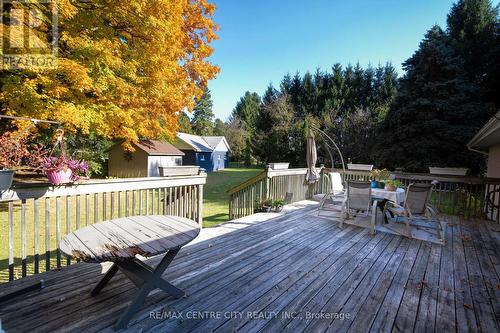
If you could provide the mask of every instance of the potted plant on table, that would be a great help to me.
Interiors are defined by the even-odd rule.
[[[275,212],[280,212],[282,211],[285,204],[285,201],[281,199],[280,199],[273,201],[273,205],[275,209]]]
[[[373,169],[370,173],[370,177],[372,178],[371,183],[371,187],[374,188],[378,188],[382,189],[386,186],[384,180],[388,178],[390,176],[390,172],[387,169],[383,168],[385,169]]]
[[[398,187],[399,188],[403,186],[402,182],[398,180],[386,180],[385,183],[385,190],[392,191],[396,191]]]

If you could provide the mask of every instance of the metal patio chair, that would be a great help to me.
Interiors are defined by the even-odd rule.
[[[437,209],[430,204],[431,197],[434,186],[433,184],[417,183],[412,183],[407,188],[405,200],[403,206],[389,200],[385,205],[383,213],[385,217],[387,212],[391,212],[395,217],[388,220],[390,222],[385,226],[400,234],[412,238],[425,239],[425,235],[417,237],[413,233],[426,233],[431,237],[435,236],[437,241],[442,244],[446,243],[444,237],[446,224],[440,221]],[[428,232],[434,228],[435,232]],[[400,222],[404,222],[403,226]]]
[[[372,200],[371,191],[371,185],[369,182],[357,181],[347,181],[347,193],[345,202],[341,216],[340,227],[345,223],[370,229],[370,234],[375,234],[375,227],[377,211],[377,200]]]

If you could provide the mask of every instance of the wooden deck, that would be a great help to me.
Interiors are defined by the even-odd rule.
[[[458,217],[449,217],[445,247],[383,233],[372,236],[364,229],[348,225],[340,230],[331,219],[315,216],[315,204],[309,202],[296,203],[285,215],[252,215],[203,232],[197,242],[183,248],[165,274],[166,278],[187,292],[187,297],[176,300],[158,291],[151,293],[141,311],[133,318],[127,331],[134,332],[231,332],[239,330],[245,332],[360,332],[375,331],[498,332],[500,327],[500,224],[478,220],[466,221]],[[134,297],[135,287],[120,272],[98,296],[90,297],[90,291],[103,274],[106,265],[92,264],[78,264],[67,268],[23,279],[0,287],[0,295],[43,278],[47,287],[0,305],[0,317],[6,332],[76,332],[113,331],[113,323]]]

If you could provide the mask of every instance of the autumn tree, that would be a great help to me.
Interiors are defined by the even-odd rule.
[[[33,117],[60,121],[67,129],[84,133],[94,132],[98,135],[109,138],[124,138],[128,143],[142,137],[173,137],[178,127],[177,116],[184,110],[193,110],[196,98],[200,98],[208,81],[216,76],[219,69],[208,60],[213,51],[210,44],[216,37],[217,26],[212,19],[216,6],[204,0],[154,1],[116,1],[100,0],[80,1],[58,0],[57,4],[59,16],[59,35],[57,67],[37,67],[22,65],[18,68],[5,68],[0,71],[0,100],[2,112],[12,115]],[[13,2],[12,7],[28,10],[36,8],[43,14],[40,25],[23,23],[36,34],[42,36],[49,30],[51,10],[47,5],[35,2]],[[2,22],[3,38],[7,41],[11,37],[9,19]]]

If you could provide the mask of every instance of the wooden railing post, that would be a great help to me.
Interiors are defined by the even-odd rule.
[[[203,220],[203,185],[201,184],[202,185],[198,185],[198,193],[197,210],[198,214],[197,219],[197,221],[200,226],[200,228],[202,228]]]

